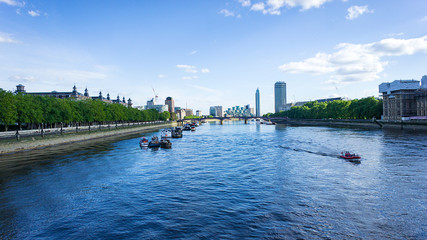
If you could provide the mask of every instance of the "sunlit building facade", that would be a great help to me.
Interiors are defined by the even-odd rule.
[[[259,88],[257,88],[255,95],[256,112],[256,116],[258,117],[262,116],[260,114],[260,95]]]
[[[275,91],[274,90],[275,100],[275,113],[277,113],[285,110],[287,102],[286,101],[286,83],[284,82],[278,81],[280,82],[276,82],[274,87]]]

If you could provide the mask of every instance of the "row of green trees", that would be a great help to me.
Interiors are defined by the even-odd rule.
[[[131,121],[145,121],[166,120],[170,118],[169,112],[160,113],[154,109],[146,110],[139,110],[135,108],[131,108],[118,104],[110,104],[97,100],[87,100],[77,101],[70,99],[60,99],[52,97],[36,96],[25,94],[14,94],[8,91],[5,91],[0,88],[0,122],[4,125],[6,132],[10,125],[18,124],[19,128],[23,125],[32,128],[41,124],[45,124],[52,126],[59,123],[67,125],[85,123],[90,125],[94,122],[103,123]]]
[[[328,118],[337,119],[363,119],[380,118],[382,114],[383,110],[383,105],[381,100],[378,100],[373,97],[369,97],[358,100],[359,99],[351,100],[338,100],[330,102],[322,102],[320,103],[316,101],[307,103],[302,106],[293,106],[290,110],[286,111],[282,111],[278,113],[273,114],[269,113],[264,116],[271,117],[286,117],[298,119],[330,119]]]

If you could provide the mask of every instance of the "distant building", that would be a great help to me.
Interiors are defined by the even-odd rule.
[[[286,84],[285,82],[277,81],[274,86],[275,92],[274,90],[275,98],[275,113],[285,110],[286,102]]]
[[[260,117],[261,116],[260,113],[260,95],[259,88],[257,88],[255,96],[256,110],[256,117]]]
[[[174,101],[172,97],[167,97],[165,101],[165,105],[169,106],[168,107],[168,110],[170,113],[175,112],[175,108]]]
[[[210,110],[209,112],[211,116],[216,117],[223,117],[223,107],[221,106],[212,106],[211,105]]]
[[[248,105],[245,105],[245,109],[247,109],[249,113],[253,116],[255,116],[254,108],[251,108],[250,104],[246,104]]]
[[[193,110],[191,109],[184,109],[185,111],[185,116],[193,116]]]
[[[314,100],[320,103],[323,102],[330,102],[338,100],[349,100],[346,98],[340,97],[336,97],[334,98],[330,98],[322,99]]]
[[[81,93],[77,91],[77,89],[75,85],[73,87],[73,91],[69,92],[59,92],[55,91],[49,92],[26,92],[25,87],[24,85],[20,84],[18,84],[15,93],[24,93],[29,95],[42,96],[46,96],[58,98],[63,99],[86,100],[91,99],[95,100],[99,100],[108,103],[117,103],[128,107],[132,107],[132,101],[129,97],[127,104],[124,97],[123,96],[123,101],[121,101],[118,95],[117,100],[111,100],[108,92],[107,97],[103,97],[101,90],[98,96],[89,97],[89,93],[87,88],[86,87],[84,94]]]
[[[197,117],[201,117],[202,116],[201,112],[203,111],[199,110],[196,110],[196,115]]]
[[[250,113],[250,107],[246,107],[249,105],[247,105],[244,107],[237,106],[229,108],[225,111],[225,116],[230,117],[253,117],[254,115]]]
[[[383,101],[383,120],[395,121],[399,121],[403,118],[423,119],[427,119],[427,76],[423,76],[421,80],[421,86],[420,81],[414,80],[397,80],[390,82],[383,83],[379,85],[379,92],[382,93]]]
[[[176,112],[177,119],[181,120],[184,119],[185,115],[186,117],[185,111],[184,109],[178,108],[179,109],[175,108],[175,112]]]
[[[168,105],[157,104],[156,99],[157,98],[152,98],[152,99],[147,101],[147,106],[146,104],[145,109],[154,109],[161,113],[167,111],[169,111]]]
[[[349,100],[346,98],[341,97],[337,97],[335,98],[317,99],[318,100],[308,101],[303,101],[292,103],[288,103],[284,106],[282,111],[287,111],[291,109],[293,107],[300,107],[307,103],[316,101],[316,102],[320,103],[325,102],[330,102],[338,100]]]

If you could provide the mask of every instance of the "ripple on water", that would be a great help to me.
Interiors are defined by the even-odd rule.
[[[265,238],[316,239],[320,238],[339,239],[422,239],[426,237],[426,221],[427,191],[426,178],[427,164],[425,160],[427,140],[425,135],[405,132],[318,127],[267,126],[236,122],[223,124],[206,124],[193,132],[184,132],[183,139],[172,139],[173,149],[140,149],[136,136],[94,145],[81,145],[71,149],[49,149],[2,158],[0,165],[0,238],[28,239],[41,238],[73,238],[198,239],[256,239]],[[337,157],[342,150],[355,151],[363,157],[361,164],[354,165]],[[159,133],[145,133],[149,136]]]

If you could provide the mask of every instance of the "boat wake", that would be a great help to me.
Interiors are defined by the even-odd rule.
[[[286,146],[280,146],[281,148],[291,150],[298,152],[304,152],[317,155],[322,156],[337,157],[337,155],[336,154],[332,154],[323,152],[312,151],[304,149],[288,147]]]

